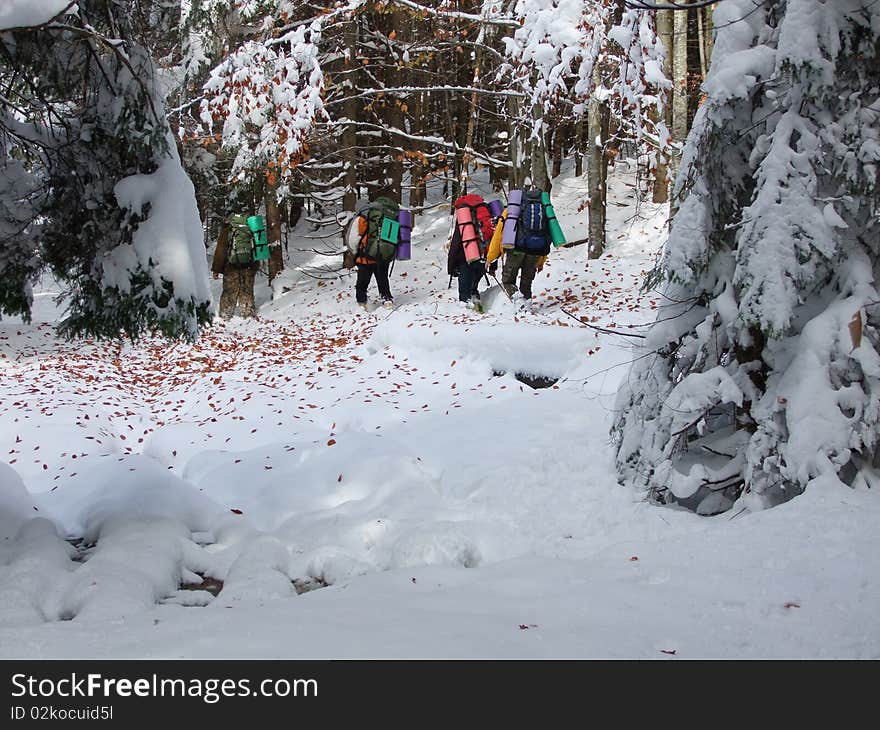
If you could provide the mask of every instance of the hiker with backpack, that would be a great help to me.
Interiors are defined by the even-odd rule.
[[[362,309],[367,310],[367,291],[371,280],[375,277],[377,287],[384,307],[393,308],[393,298],[390,290],[389,269],[395,257],[399,229],[398,216],[400,211],[399,206],[394,200],[384,195],[380,195],[359,211],[351,220],[344,236],[349,257],[357,267],[355,291],[357,305]]]
[[[259,264],[254,258],[254,234],[248,225],[248,216],[233,213],[223,222],[212,261],[212,271],[214,280],[222,276],[222,292],[219,304],[219,316],[225,320],[230,319],[238,310],[239,316],[247,318],[257,318],[254,289],[255,279]]]
[[[512,299],[518,296],[527,301],[532,298],[532,285],[536,275],[543,267],[552,245],[557,246],[565,242],[549,197],[549,192],[543,192],[531,186],[518,190],[510,190],[508,205],[487,251],[487,261],[495,262],[500,256],[504,257],[501,284],[508,296]]]
[[[476,310],[481,310],[479,287],[480,280],[486,273],[485,264],[489,244],[495,231],[495,220],[489,206],[483,198],[476,194],[466,194],[458,198],[453,205],[453,219],[451,235],[448,246],[447,269],[448,276],[458,278],[458,299]]]

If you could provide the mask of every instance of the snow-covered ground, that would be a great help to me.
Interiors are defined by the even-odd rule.
[[[263,277],[258,292],[261,320],[216,322],[196,344],[63,342],[54,338],[52,324],[59,316],[51,286],[37,294],[34,322],[0,321],[0,629],[0,658],[202,657],[251,658],[421,657],[546,658],[880,658],[880,559],[875,548],[880,506],[876,492],[815,489],[772,511],[735,510],[711,518],[653,505],[616,482],[608,433],[617,386],[627,374],[632,338],[603,333],[584,324],[636,334],[654,317],[659,297],[638,289],[664,239],[666,209],[636,201],[622,164],[612,181],[608,253],[588,262],[585,245],[554,250],[536,281],[532,311],[520,311],[494,286],[485,316],[460,308],[444,270],[449,211],[439,208],[416,219],[412,261],[396,262],[391,279],[397,309],[356,310],[353,274],[316,279],[331,260],[313,253],[306,223],[289,237],[289,266],[276,281],[274,301]],[[568,174],[554,182],[554,204],[569,241],[586,237],[585,182]],[[516,373],[559,380],[550,387],[532,389]]]

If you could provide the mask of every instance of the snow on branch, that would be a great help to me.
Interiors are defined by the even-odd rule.
[[[202,122],[211,129],[219,126],[221,130],[216,136],[221,146],[238,151],[231,171],[234,178],[242,182],[257,169],[268,169],[269,184],[277,184],[282,195],[289,183],[292,170],[308,153],[306,138],[316,122],[326,116],[322,97],[324,79],[319,60],[317,42],[321,34],[314,22],[310,27],[303,25],[285,35],[285,42],[269,44],[264,41],[249,41],[237,49],[212,71],[204,87],[206,97],[200,108]]]
[[[489,25],[512,28],[518,27],[518,23],[498,12],[493,10],[498,4],[489,5],[483,15],[478,15],[457,11],[434,8],[411,0],[390,0],[391,3],[417,11],[426,16],[430,15],[436,17],[463,20]]]
[[[524,93],[510,90],[498,90],[464,86],[426,86],[424,87],[391,87],[368,89],[356,94],[350,94],[340,99],[336,99],[325,102],[326,107],[342,104],[351,99],[364,98],[386,94],[412,94],[428,92],[473,93],[498,96],[523,98]]]

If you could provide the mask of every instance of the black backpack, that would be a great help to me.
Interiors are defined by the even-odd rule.
[[[538,190],[523,191],[521,206],[517,226],[515,248],[530,254],[545,256],[550,253],[551,239],[549,233],[548,220],[542,199],[542,193]]]

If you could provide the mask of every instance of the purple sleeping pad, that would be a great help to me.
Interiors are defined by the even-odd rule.
[[[502,237],[502,246],[506,249],[514,247],[516,236],[516,224],[520,214],[521,203],[522,199],[522,190],[517,189],[510,191],[508,200],[507,215],[504,225]]]
[[[411,254],[411,239],[412,217],[411,211],[400,209],[398,215],[398,221],[400,225],[398,237],[398,243],[395,256],[396,260],[410,260]]]

